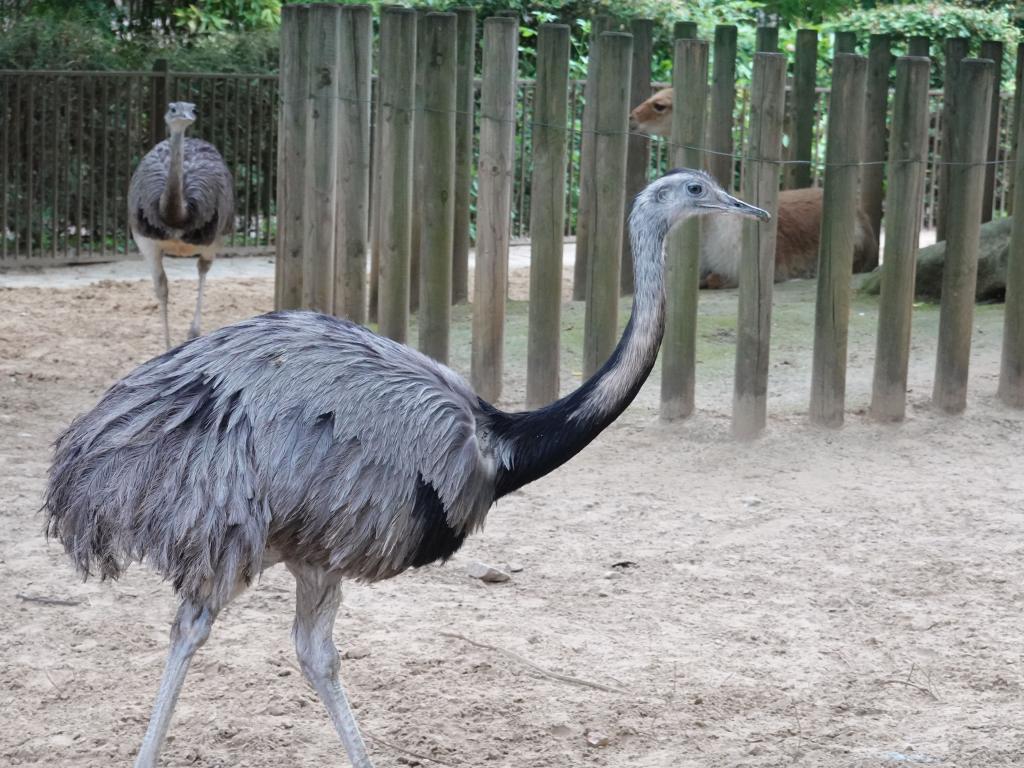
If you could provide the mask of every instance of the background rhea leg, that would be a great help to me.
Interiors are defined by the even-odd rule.
[[[168,281],[162,263],[163,254],[156,241],[132,234],[138,247],[150,269],[154,285],[154,289],[160,308],[164,329],[165,345],[169,349],[171,345],[170,341],[168,311]]]
[[[293,631],[297,654],[302,671],[324,703],[347,752],[353,768],[373,768],[345,693],[338,676],[339,658],[332,634],[336,614],[341,601],[340,577],[304,564],[286,563],[296,580],[296,616]]]
[[[197,263],[198,277],[198,289],[196,306],[192,322],[189,331],[189,339],[195,338],[199,335],[204,287],[207,273],[212,265],[214,257],[214,252],[201,252]]]
[[[156,764],[180,692],[193,655],[206,641],[218,610],[207,604],[198,604],[187,600],[182,602],[172,626],[169,654],[147,730],[135,763],[135,768],[153,768]]]

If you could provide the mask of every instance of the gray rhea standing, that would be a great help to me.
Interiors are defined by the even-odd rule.
[[[493,501],[557,468],[586,446],[628,406],[652,370],[663,334],[665,305],[663,243],[674,222],[691,215],[725,213],[767,219],[769,214],[729,196],[704,172],[678,169],[653,182],[638,195],[629,216],[636,290],[630,322],[609,361],[577,390],[538,411],[503,412],[479,398],[460,375],[412,349],[346,321],[306,312],[272,313],[227,326],[148,361],[113,386],[94,409],[75,420],[57,440],[44,506],[47,534],[60,540],[83,576],[118,577],[131,561],[144,561],[171,581],[181,603],[171,630],[169,657],[136,767],[154,766],[191,658],[205,640],[219,611],[265,569],[282,561],[298,582],[293,638],[302,671],[322,699],[355,767],[372,766],[338,677],[339,657],[331,636],[344,577],[373,582],[451,556],[482,522]]]
[[[168,285],[162,262],[163,256],[198,256],[198,296],[188,338],[198,337],[205,279],[222,237],[232,231],[234,219],[233,178],[224,160],[213,144],[197,139],[185,137],[185,131],[196,120],[195,105],[187,102],[170,102],[165,117],[170,137],[157,145],[145,155],[133,174],[128,193],[129,220],[133,238],[150,267],[163,320],[165,343],[170,348],[168,312]]]

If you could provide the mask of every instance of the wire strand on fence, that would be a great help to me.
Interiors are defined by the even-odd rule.
[[[731,153],[694,145],[674,143],[669,139],[655,136],[639,131],[602,131],[549,124],[530,120],[530,124],[545,128],[562,129],[575,134],[625,135],[642,137],[650,139],[657,138],[666,147],[696,151],[711,155],[727,157],[745,162],[755,161],[778,166],[809,165],[821,170],[832,167],[860,167],[885,165],[891,162],[886,159],[863,161],[855,163],[829,163],[823,160],[791,159],[768,160],[740,153]],[[489,115],[482,112],[472,113],[465,110],[441,110],[425,107],[407,108],[389,104],[380,104],[381,108],[385,107],[398,111],[414,112],[444,111],[463,116],[473,114],[481,118],[510,123],[518,123],[517,119],[510,119]],[[1007,163],[1005,158],[971,163],[942,160],[932,161],[931,165],[953,167],[999,165]],[[340,101],[363,103],[374,107],[375,102],[368,99],[355,99],[344,97],[335,97]],[[905,164],[917,162],[928,164],[928,159],[906,159],[897,162]],[[307,100],[302,98],[286,103],[300,103]]]

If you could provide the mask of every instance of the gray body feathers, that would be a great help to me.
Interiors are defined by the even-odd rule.
[[[200,139],[184,138],[182,191],[187,211],[186,221],[179,225],[169,224],[160,214],[160,201],[169,173],[171,151],[169,140],[163,140],[145,155],[131,178],[128,199],[130,225],[133,232],[157,241],[177,241],[198,246],[211,246],[222,236],[232,231],[234,220],[234,201],[232,176],[223,158],[213,145]]]
[[[307,562],[358,580],[380,580],[422,563],[440,530],[455,546],[437,556],[444,559],[481,523],[494,497],[495,463],[478,430],[479,400],[462,377],[415,351],[346,321],[303,312],[264,315],[218,330],[147,362],[112,387],[93,410],[75,420],[57,440],[45,503],[48,534],[60,539],[82,573],[116,578],[131,561],[147,561],[189,599],[225,596],[260,573],[265,559]],[[443,511],[443,521],[432,515],[431,504]]]

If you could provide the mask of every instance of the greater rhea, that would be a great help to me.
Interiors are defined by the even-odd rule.
[[[297,580],[294,640],[301,669],[323,701],[354,766],[372,766],[338,676],[339,658],[332,636],[344,578],[374,582],[452,556],[470,533],[480,528],[493,501],[556,469],[585,447],[628,406],[653,368],[663,334],[665,309],[663,243],[670,228],[682,218],[706,213],[768,218],[768,213],[731,197],[703,172],[678,169],[651,183],[635,199],[629,221],[636,279],[632,315],[617,348],[596,374],[574,392],[537,411],[507,413],[480,399],[460,375],[418,352],[348,321],[306,312],[272,313],[229,325],[149,361],[112,386],[94,409],[75,420],[57,440],[44,504],[47,534],[60,540],[81,574],[115,578],[134,560],[147,563],[170,581],[181,602],[171,628],[169,657],[136,767],[154,766],[193,653],[205,642],[218,612],[265,569],[282,561]]]
[[[131,179],[128,198],[130,228],[136,244],[150,267],[163,321],[165,345],[171,347],[168,314],[168,284],[162,261],[164,254],[174,257],[198,255],[198,293],[194,315],[189,331],[189,339],[199,336],[204,284],[222,237],[232,232],[234,217],[233,178],[222,156],[213,145],[203,140],[185,137],[186,130],[196,119],[195,105],[188,102],[170,102],[165,116],[170,138],[159,143],[144,156]]]

